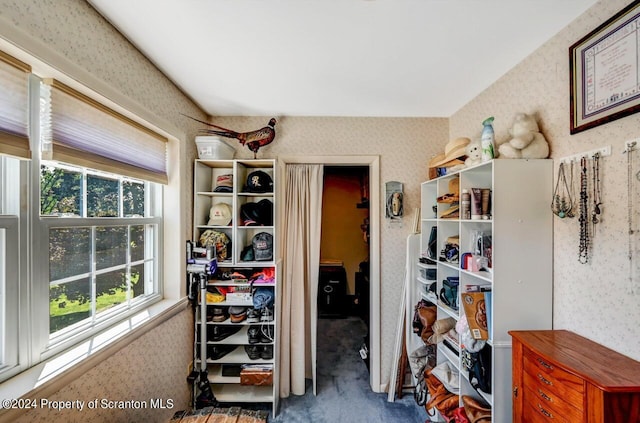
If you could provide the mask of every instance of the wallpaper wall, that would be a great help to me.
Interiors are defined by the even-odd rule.
[[[182,200],[190,222],[192,159],[195,149],[192,144],[184,141],[192,139],[198,129],[178,113],[182,112],[205,118],[200,109],[83,0],[0,0],[0,37],[30,53],[74,79],[81,82],[106,96],[113,93],[127,102],[126,106],[142,112],[144,118],[175,137],[180,144],[174,150],[180,153],[171,158],[169,168],[173,170],[178,163],[187,171],[183,174],[174,171],[170,176],[173,186],[182,185]],[[24,422],[46,421],[93,422],[167,421],[175,410],[187,408],[190,398],[190,391],[186,381],[187,367],[191,361],[192,340],[189,335],[192,325],[192,312],[188,308],[137,339],[49,398],[51,400],[91,400],[98,398],[117,400],[148,400],[158,398],[173,400],[173,408],[133,410],[103,409],[63,412],[56,413],[39,409],[25,414],[19,421]],[[186,226],[180,245],[190,236],[190,227]]]
[[[389,383],[403,282],[405,262],[406,237],[412,232],[413,211],[420,206],[420,183],[428,178],[428,161],[434,155],[443,151],[448,138],[448,119],[438,118],[350,118],[328,117],[281,117],[276,125],[276,138],[274,142],[260,150],[258,158],[275,158],[279,156],[380,155],[380,198],[384,198],[384,181],[398,181],[404,183],[404,200],[405,219],[401,228],[390,227],[384,218],[384,204],[379,204],[381,219],[381,305],[381,383]],[[239,131],[256,129],[265,125],[271,117],[215,117],[212,121],[221,126]],[[246,147],[237,146],[236,158],[252,158],[253,154]]]
[[[148,332],[73,382],[47,398],[50,402],[59,401],[86,401],[83,409],[60,410],[41,408],[37,408],[18,419],[17,423],[58,422],[77,423],[128,422],[167,422],[176,411],[186,409],[190,403],[190,393],[186,384],[187,366],[191,359],[191,343],[185,341],[184,333],[194,325],[190,309]],[[99,407],[89,408],[88,402],[99,400]]]
[[[542,130],[550,141],[553,159],[607,145],[612,145],[613,154],[603,161],[604,218],[594,240],[592,261],[584,266],[577,262],[577,220],[555,220],[555,270],[555,326],[575,331],[634,358],[640,359],[640,309],[638,305],[638,229],[634,237],[634,259],[631,266],[627,258],[626,195],[626,157],[621,153],[625,141],[634,138],[640,115],[631,116],[573,136],[569,135],[568,59],[567,50],[570,45],[628,3],[622,0],[602,0],[590,10],[449,119],[296,117],[278,117],[276,142],[260,151],[260,157],[277,157],[281,155],[381,155],[381,182],[395,180],[405,183],[405,226],[393,229],[382,220],[381,239],[382,383],[389,380],[403,278],[405,241],[411,230],[412,211],[419,206],[419,183],[427,178],[427,163],[430,157],[440,152],[448,139],[460,136],[478,136],[483,118],[493,114],[498,140],[505,140],[513,114],[520,111],[537,113]],[[192,160],[195,155],[192,139],[199,127],[179,117],[180,112],[204,118],[201,111],[83,0],[0,0],[0,37],[10,39],[17,32],[50,49],[52,57],[62,64],[74,64],[67,72],[81,82],[89,75],[129,98],[134,105],[151,113],[154,122],[181,140],[180,155],[185,171],[178,177],[185,190],[182,203],[188,205],[186,222],[190,222]],[[147,398],[175,398],[177,407],[184,407],[189,399],[184,378],[190,355],[190,313],[185,311],[133,342],[74,382],[60,389],[54,398],[65,399],[78,395],[85,399],[100,397],[106,393],[126,399]],[[265,125],[269,117],[216,118],[215,123],[235,129],[254,129]],[[109,416],[96,414],[82,421],[130,421],[122,412],[113,411]],[[51,421],[51,416],[36,411],[25,416],[21,421]],[[238,157],[252,158],[248,149],[238,147]],[[69,421],[79,421],[72,413],[55,417]],[[190,238],[191,229],[188,223],[184,229],[184,239]],[[160,421],[172,411],[165,410],[163,415],[153,417]]]
[[[554,219],[554,328],[573,331],[635,359],[640,359],[640,306],[639,256],[638,241],[640,236],[638,216],[639,181],[634,177],[632,184],[632,202],[635,208],[633,212],[632,260],[628,260],[627,189],[627,156],[622,153],[625,148],[625,141],[638,138],[640,115],[636,114],[574,135],[569,133],[569,47],[631,2],[627,0],[601,0],[571,24],[450,118],[450,136],[479,137],[483,118],[495,116],[495,128],[498,141],[505,141],[515,112],[536,113],[541,129],[549,141],[557,173],[560,158],[611,145],[612,154],[602,160],[601,168],[602,178],[603,215],[593,237],[592,256],[588,264],[579,264],[578,259],[579,225],[577,219]],[[634,173],[640,171],[640,154],[636,152]],[[532,248],[523,239],[520,248]]]

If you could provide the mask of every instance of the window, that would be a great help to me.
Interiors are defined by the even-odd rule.
[[[69,334],[84,330],[159,296],[157,242],[160,218],[152,216],[152,204],[160,188],[156,184],[52,162],[43,162],[40,169],[40,213],[48,235],[49,328],[50,342],[54,344],[67,338]]]
[[[0,375],[14,373],[18,368],[18,357],[19,287],[20,279],[19,250],[20,246],[19,233],[20,213],[19,200],[19,172],[20,160],[0,155]]]
[[[124,320],[162,298],[163,189],[167,182],[166,161],[167,139],[127,116],[57,81],[44,81],[32,73],[29,66],[0,52],[0,160],[0,382],[9,378]]]

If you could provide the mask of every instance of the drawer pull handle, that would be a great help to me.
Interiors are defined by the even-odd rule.
[[[543,360],[541,358],[537,358],[537,362],[542,366],[550,370],[554,369],[553,368],[553,366],[547,363]]]
[[[547,401],[552,402],[552,398],[546,395],[542,390],[538,389],[539,395],[544,399]]]
[[[545,378],[540,374],[537,375],[541,382],[542,382],[548,385],[553,385],[553,383]]]
[[[551,413],[546,410],[539,404],[538,403],[539,412],[549,418],[552,419],[554,418],[552,413]]]

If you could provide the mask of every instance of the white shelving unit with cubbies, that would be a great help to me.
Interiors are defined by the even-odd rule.
[[[489,329],[483,344],[490,350],[491,364],[490,388],[487,392],[474,388],[464,364],[465,344],[458,333],[457,340],[442,341],[437,347],[437,363],[447,361],[460,372],[460,396],[469,395],[482,400],[492,406],[492,421],[511,421],[511,342],[508,330],[552,329],[552,214],[549,208],[553,187],[552,160],[519,160],[497,159],[421,183],[421,226],[420,257],[435,256],[437,299],[425,292],[426,283],[418,276],[415,283],[425,299],[437,304],[437,319],[452,317],[458,322],[465,312],[460,295],[473,289],[490,291],[490,303],[486,302]],[[459,202],[463,189],[470,192],[474,188],[482,189],[491,194],[487,210],[471,219],[463,218],[455,209]],[[457,304],[450,304],[443,288],[446,279],[458,280]],[[490,264],[479,262],[482,268],[473,268],[473,259],[467,259],[467,253],[479,252],[491,260]],[[432,228],[436,228],[436,245],[429,248]],[[446,247],[447,241],[452,244],[457,240],[458,250]],[[432,266],[423,261],[417,264],[419,268]],[[490,241],[491,248],[485,248]]]
[[[272,402],[274,416],[278,405],[278,375],[279,347],[277,338],[279,298],[279,277],[280,263],[276,256],[277,248],[276,227],[275,160],[219,160],[197,159],[194,164],[193,241],[201,246],[200,239],[208,230],[225,234],[229,241],[224,255],[218,257],[216,274],[208,278],[205,305],[199,295],[194,324],[194,363],[198,369],[202,366],[199,341],[207,343],[206,361],[209,381],[216,400],[222,403]],[[245,384],[238,372],[246,365],[261,365],[272,370],[272,381],[258,385]],[[272,292],[273,306],[256,311],[258,322],[233,312],[244,310],[248,317],[254,308],[253,295],[261,291]],[[263,251],[258,244],[265,244],[271,253],[262,257]],[[199,329],[206,318],[205,334]]]

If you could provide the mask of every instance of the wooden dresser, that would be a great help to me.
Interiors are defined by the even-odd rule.
[[[569,331],[561,330],[544,330],[540,331],[509,331],[512,338],[512,390],[514,423],[535,423],[550,422],[573,423],[640,423],[640,363],[612,350]]]

